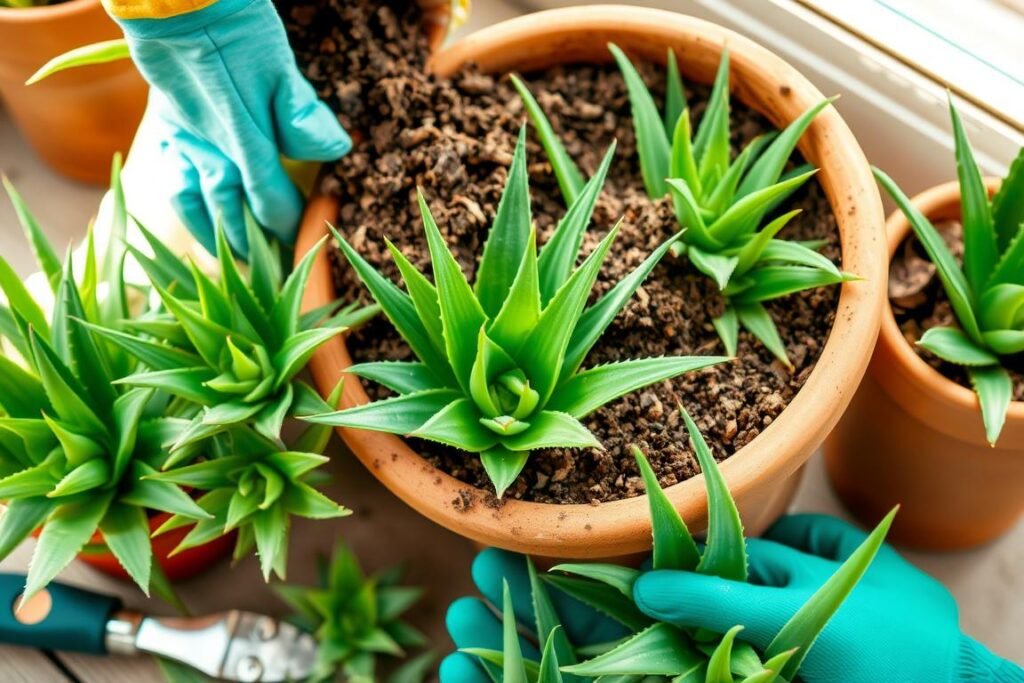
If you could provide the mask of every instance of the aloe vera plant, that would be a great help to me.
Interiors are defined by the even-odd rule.
[[[807,289],[854,279],[817,251],[822,243],[785,240],[777,236],[800,211],[796,210],[771,218],[775,209],[817,172],[806,165],[785,173],[785,167],[802,134],[831,100],[812,106],[783,131],[756,138],[731,160],[729,108],[729,54],[724,52],[703,118],[694,132],[675,53],[669,49],[665,108],[661,114],[641,75],[623,51],[612,43],[609,47],[625,79],[631,103],[640,168],[647,193],[653,201],[671,196],[677,218],[685,231],[673,250],[716,283],[727,302],[726,310],[714,323],[728,355],[736,355],[740,325],[762,342],[783,364],[790,365],[782,339],[763,303]],[[538,132],[566,201],[572,201],[582,188],[582,175],[555,134],[545,114],[522,80],[512,79]]]
[[[950,108],[961,197],[961,217],[964,247],[962,268],[931,222],[911,202],[890,177],[875,168],[876,178],[901,209],[936,270],[954,312],[958,327],[932,327],[918,340],[919,345],[941,359],[965,368],[978,397],[987,439],[995,445],[1002,430],[1012,398],[1012,380],[1004,365],[1006,359],[1024,352],[1024,149],[1019,153],[997,193],[990,199],[958,112],[950,97]]]
[[[724,360],[716,357],[675,357],[636,359],[580,370],[591,347],[676,239],[666,242],[589,309],[586,301],[619,229],[614,227],[578,268],[573,268],[614,150],[609,150],[601,170],[585,187],[539,254],[531,221],[524,127],[519,137],[507,183],[479,265],[475,286],[471,286],[445,243],[421,192],[419,202],[433,267],[433,284],[392,243],[387,244],[406,284],[406,292],[382,276],[335,231],[342,252],[419,360],[415,362],[377,362],[355,365],[349,372],[387,386],[399,396],[309,419],[314,422],[415,436],[478,454],[500,497],[522,471],[531,450],[552,447],[599,447],[598,441],[580,420],[604,404],[637,389]]]
[[[331,435],[329,428],[314,424],[287,444],[281,433],[288,416],[319,414],[336,408],[341,384],[326,403],[308,383],[297,377],[317,348],[329,339],[375,314],[375,308],[357,309],[353,305],[336,312],[332,306],[300,316],[301,299],[318,246],[305,255],[293,272],[285,278],[277,243],[269,243],[252,220],[247,221],[251,265],[247,277],[240,272],[221,228],[217,236],[219,274],[216,280],[171,255],[152,234],[140,227],[152,250],[152,257],[130,247],[132,255],[142,266],[160,304],[159,309],[125,322],[126,331],[95,329],[98,335],[146,365],[116,382],[120,385],[152,389],[168,394],[191,410],[167,443],[167,455],[158,472],[148,475],[147,480],[186,486],[202,494],[196,502],[209,516],[191,529],[174,552],[204,544],[221,535],[237,530],[236,559],[256,548],[264,577],[285,576],[291,517],[324,519],[346,516],[351,513],[319,492],[317,469],[328,460],[321,454]],[[155,531],[159,535],[189,524],[188,519],[177,514]]]
[[[422,589],[401,584],[401,571],[394,568],[369,577],[365,574],[355,554],[343,544],[338,544],[330,560],[320,557],[318,586],[277,585],[274,590],[295,612],[291,622],[314,635],[318,643],[317,661],[309,682],[344,680],[348,683],[376,683],[379,679],[392,683],[418,683],[426,679],[435,660],[433,653],[427,652],[411,659],[385,679],[378,673],[378,659],[383,655],[392,658],[405,658],[409,650],[423,648],[427,639],[401,617],[422,597]]]
[[[255,548],[266,581],[273,574],[285,578],[292,517],[324,520],[348,516],[352,512],[330,499],[315,487],[323,480],[315,471],[329,460],[321,453],[331,437],[330,428],[312,425],[288,446],[259,434],[249,427],[234,427],[212,438],[206,445],[207,455],[198,462],[146,475],[148,481],[179,485],[203,492],[196,502],[208,516],[194,525],[173,553],[204,544],[233,531],[238,534],[234,552],[235,560],[240,559]],[[193,523],[187,517],[177,514],[154,531],[155,536]],[[310,405],[322,409],[331,405],[311,396]]]
[[[75,282],[69,260],[64,266],[20,197],[9,187],[12,200],[57,301],[51,322],[6,262],[0,261],[0,285],[10,305],[0,308],[0,333],[22,361],[0,356],[0,475],[0,497],[12,501],[0,525],[0,556],[8,554],[34,527],[44,524],[39,549],[46,559],[33,563],[28,588],[38,590],[69,562],[98,526],[105,543],[145,591],[159,567],[152,561],[148,509],[172,514],[153,534],[191,526],[174,554],[237,531],[236,560],[255,548],[265,577],[285,575],[291,517],[327,519],[350,513],[317,490],[331,428],[312,424],[292,439],[282,437],[286,416],[325,413],[337,407],[341,383],[327,401],[297,376],[319,344],[374,314],[376,309],[331,306],[300,316],[299,306],[315,250],[285,279],[278,247],[268,243],[253,223],[248,224],[252,266],[244,278],[219,232],[219,278],[215,280],[173,255],[150,233],[138,226],[153,251],[150,256],[126,243],[127,216],[117,166],[113,183],[114,225],[107,252],[99,263],[90,236],[82,281]],[[142,265],[149,282],[131,288],[141,290],[144,311],[130,310],[123,271],[128,256]]]
[[[743,641],[740,624],[723,634],[684,628],[650,619],[633,603],[633,586],[641,570],[609,564],[565,564],[554,567],[542,582],[530,564],[532,599],[537,617],[536,636],[543,649],[542,662],[533,662],[523,658],[507,585],[504,615],[506,635],[502,651],[470,649],[464,651],[478,657],[495,682],[521,681],[528,683],[581,683],[587,681],[646,683],[768,683],[794,680],[802,661],[822,630],[867,570],[883,542],[896,510],[889,514],[839,569],[797,610],[762,653]],[[648,494],[653,534],[652,569],[693,571],[736,581],[747,581],[747,555],[739,514],[717,463],[689,415],[681,411],[703,474],[708,497],[709,520],[706,544],[701,550],[662,488],[641,450],[633,449]],[[545,582],[619,622],[631,634],[617,641],[595,647],[575,648],[566,638]]]
[[[153,559],[147,510],[165,511],[194,522],[211,516],[175,483],[148,479],[164,464],[164,440],[179,429],[182,408],[164,392],[118,384],[116,380],[140,367],[139,360],[108,342],[97,331],[114,329],[130,314],[124,278],[124,238],[127,222],[117,162],[112,173],[113,215],[112,236],[106,253],[98,255],[90,232],[83,271],[77,279],[69,257],[62,262],[13,186],[3,180],[56,302],[50,317],[4,258],[0,257],[0,286],[8,303],[0,307],[0,334],[6,343],[0,355],[0,500],[8,502],[0,523],[0,560],[37,528],[42,530],[29,567],[25,596],[31,596],[50,582],[98,532],[103,542],[142,590],[148,594],[151,586],[166,595],[166,579]]]
[[[202,450],[207,439],[237,426],[248,426],[270,441],[278,441],[285,418],[295,415],[299,397],[311,395],[312,389],[298,375],[316,350],[327,341],[375,313],[375,309],[347,308],[333,316],[328,309],[301,316],[301,301],[319,245],[308,252],[290,275],[284,277],[278,245],[269,243],[253,220],[246,221],[251,256],[248,277],[244,277],[235,261],[222,228],[217,230],[217,255],[220,271],[215,280],[191,263],[186,264],[172,254],[149,231],[139,228],[153,250],[153,257],[131,247],[132,256],[141,264],[163,306],[157,313],[128,322],[129,332],[95,330],[107,340],[146,364],[146,369],[117,380],[121,385],[162,390],[186,402],[203,406],[170,446],[170,457],[163,467],[170,468],[191,460]]]

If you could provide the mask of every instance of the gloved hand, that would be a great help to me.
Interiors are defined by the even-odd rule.
[[[508,581],[516,615],[520,624],[533,632],[535,624],[527,566],[523,556],[494,549],[486,549],[476,557],[472,570],[473,579],[483,598],[494,605],[502,605],[503,579]],[[447,612],[447,625],[449,633],[457,648],[469,648],[502,649],[502,625],[500,619],[477,597],[465,597],[454,601]],[[571,642],[578,646],[610,641],[626,635],[622,626],[552,587],[547,586],[552,601]],[[440,669],[440,683],[490,683],[490,679],[474,657],[457,652],[448,656],[442,663]],[[540,661],[540,655],[535,644],[521,639],[524,656],[535,661]]]
[[[981,645],[960,632],[957,603],[943,586],[908,563],[889,546],[884,546],[862,580],[814,644],[800,670],[799,678],[807,683],[959,683],[963,682],[1024,683],[1024,670],[993,655]],[[862,542],[867,534],[840,520],[823,515],[799,515],[783,518],[761,539],[747,540],[752,584],[744,584],[688,572],[648,572],[633,587],[636,605],[654,619],[688,627],[700,627],[722,633],[737,624],[745,627],[740,637],[763,651],[782,626]]]
[[[258,223],[284,243],[293,242],[303,200],[282,166],[280,154],[296,160],[333,161],[348,152],[352,143],[334,116],[299,72],[282,23],[270,0],[220,0],[201,10],[162,19],[119,19],[135,62],[151,86],[150,110],[160,119],[168,161],[177,171],[173,202],[183,221],[208,250],[214,248],[214,224],[222,218],[231,246],[242,255],[247,253],[242,205],[247,201]]]

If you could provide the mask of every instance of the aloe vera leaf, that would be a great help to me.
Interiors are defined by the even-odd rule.
[[[1007,371],[1000,366],[991,366],[987,367],[968,367],[967,371],[975,392],[978,397],[986,433],[986,438],[990,444],[994,445],[997,441],[1005,423],[1007,412],[1012,399],[1012,381]]]
[[[992,200],[992,213],[994,226],[997,238],[997,249],[1001,252],[1005,252],[1012,240],[1020,234],[1024,225],[1024,148],[1022,148],[1011,165],[1008,173]]]
[[[737,192],[737,197],[744,197],[778,182],[787,163],[801,137],[821,111],[838,98],[828,98],[809,108],[783,130],[760,156],[746,175]]]
[[[517,275],[524,252],[528,247],[531,230],[531,214],[529,188],[526,165],[526,125],[520,131],[507,181],[483,251],[476,277],[474,301],[490,319],[497,316]],[[442,320],[454,314],[450,299],[455,295],[467,300],[464,304],[471,319],[477,315],[454,275],[457,269],[450,266],[454,261],[436,228],[421,197],[421,210],[431,247],[431,255],[442,311]],[[456,334],[454,330],[445,328],[449,335]]]
[[[697,546],[684,521],[665,493],[647,459],[639,448],[633,446],[631,450],[637,462],[648,498],[652,528],[653,550],[653,570],[675,570],[694,571],[700,563],[700,554]]]
[[[639,675],[652,675],[675,676],[691,669],[701,662],[702,655],[692,648],[683,632],[669,624],[659,623],[649,627],[610,651],[581,663],[561,668],[563,672],[586,676]]]
[[[980,296],[997,262],[996,238],[987,189],[982,178],[961,120],[950,95],[949,106],[953,127],[956,151],[956,159],[961,195],[961,221],[963,228],[964,252],[963,261],[965,274],[975,296]]]
[[[653,199],[659,199],[667,193],[666,179],[669,170],[670,144],[661,116],[651,94],[639,73],[622,50],[614,44],[609,44],[609,48],[625,79],[631,103],[642,177],[649,197]]]
[[[770,659],[791,650],[798,649],[781,669],[780,674],[786,680],[792,679],[820,633],[866,572],[881,546],[899,508],[895,508],[885,517],[868,537],[826,582],[815,592],[783,627],[765,650],[765,655]]]
[[[572,205],[578,198],[584,187],[583,175],[568,154],[554,130],[549,119],[524,82],[517,76],[513,74],[510,79],[521,98],[530,119],[537,131],[538,137],[551,164],[566,206]]]
[[[780,336],[777,328],[769,313],[760,302],[737,304],[735,308],[740,324],[762,343],[778,360],[791,370],[793,366],[787,355],[786,347]]]
[[[32,85],[54,74],[68,69],[101,64],[131,58],[126,39],[114,39],[87,45],[70,50],[51,59],[26,80],[25,85]]]
[[[721,316],[712,319],[712,323],[723,344],[727,356],[735,357],[738,346],[739,320],[735,307],[731,306],[727,306]]]
[[[497,497],[500,499],[508,488],[518,477],[526,463],[529,456],[529,451],[516,452],[498,445],[485,451],[480,454],[481,462],[488,476],[495,488]]]
[[[917,344],[942,359],[959,365],[972,366],[990,366],[999,364],[999,357],[984,347],[979,346],[972,341],[960,329],[943,327],[936,327],[926,331]]]
[[[697,571],[704,574],[741,582],[747,580],[747,557],[742,525],[737,508],[726,483],[711,452],[699,430],[686,410],[680,407],[680,412],[684,420],[690,440],[704,476],[708,499],[708,524],[707,543]]]
[[[981,334],[974,311],[974,295],[966,277],[941,236],[930,222],[914,205],[890,177],[875,167],[874,172],[876,178],[904,214],[931,260],[936,266],[938,274],[959,322],[961,326],[970,338],[977,343],[981,343]]]
[[[687,108],[684,84],[679,70],[677,58],[674,49],[668,48],[666,59],[666,91],[664,117],[663,121],[666,133],[671,138],[676,128],[677,123],[680,117]]]

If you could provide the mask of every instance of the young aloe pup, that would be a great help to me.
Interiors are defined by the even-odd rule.
[[[402,618],[422,597],[423,589],[401,584],[401,568],[389,569],[372,576],[366,576],[355,553],[342,543],[338,543],[330,559],[319,557],[317,564],[319,578],[317,586],[277,585],[274,591],[296,612],[289,620],[307,632],[315,635],[318,642],[316,665],[307,683],[316,683],[343,680],[347,683],[375,683],[382,680],[378,665],[381,658],[396,659],[405,658],[409,651],[423,648],[427,643],[426,636]],[[386,683],[422,683],[436,663],[436,655],[429,651],[408,660],[386,679]]]
[[[524,659],[515,625],[512,596],[505,584],[504,626],[506,635],[502,651],[472,648],[463,651],[481,658],[494,681],[532,681],[550,683],[618,680],[651,683],[768,683],[792,680],[822,630],[865,574],[879,550],[896,511],[892,511],[880,524],[819,586],[813,583],[822,573],[820,566],[791,584],[803,597],[765,645],[758,649],[743,641],[743,625],[735,625],[720,632],[683,627],[650,618],[634,603],[634,586],[643,572],[632,568],[595,563],[558,565],[541,581],[530,563],[528,568],[538,640],[544,651],[539,664]],[[688,571],[741,584],[749,581],[748,552],[738,511],[710,450],[688,414],[681,410],[705,479],[708,498],[708,530],[705,548],[700,549],[664,491],[642,452],[633,448],[649,499],[653,533],[652,570]],[[617,622],[626,633],[608,642],[579,649],[570,642],[545,582]],[[756,566],[762,574],[772,566],[759,557]]]
[[[729,80],[729,54],[724,52],[705,113],[694,135],[681,77],[674,53],[669,51],[665,111],[661,115],[642,77],[621,49],[612,44],[610,49],[625,79],[632,107],[640,168],[648,196],[655,201],[670,195],[680,226],[686,230],[672,251],[687,258],[694,267],[714,280],[728,304],[723,315],[713,321],[728,355],[735,355],[741,325],[758,339],[783,363],[790,366],[784,343],[763,303],[811,288],[844,282],[855,277],[842,272],[827,258],[816,251],[821,243],[789,241],[777,236],[800,211],[794,210],[770,219],[775,209],[817,172],[805,166],[784,174],[784,169],[801,135],[831,100],[822,101],[790,124],[784,131],[757,138],[730,161]],[[566,201],[573,201],[582,185],[582,176],[555,134],[545,114],[522,81],[513,76],[513,83],[522,97],[555,172]]]
[[[991,201],[957,111],[950,98],[960,190],[964,248],[962,268],[934,226],[911,202],[890,177],[875,168],[876,178],[902,210],[937,271],[959,326],[930,328],[917,343],[942,360],[964,368],[978,397],[988,442],[995,444],[1002,430],[1012,397],[1012,381],[1005,367],[1007,360],[1024,352],[1024,149],[1019,155]]]
[[[479,455],[499,497],[521,473],[532,450],[553,447],[601,447],[581,419],[608,402],[650,384],[723,361],[717,357],[673,357],[636,359],[580,370],[589,351],[678,236],[666,242],[595,304],[586,306],[600,268],[619,230],[614,227],[578,268],[573,267],[615,149],[610,149],[598,173],[585,186],[539,254],[531,218],[524,127],[520,134],[508,180],[479,265],[475,285],[471,286],[443,239],[421,193],[419,201],[433,266],[433,284],[393,245],[388,245],[406,284],[408,294],[376,272],[338,233],[334,233],[346,258],[419,360],[405,363],[382,361],[356,365],[348,371],[394,390],[400,396],[309,419],[317,423],[381,431],[431,440]]]

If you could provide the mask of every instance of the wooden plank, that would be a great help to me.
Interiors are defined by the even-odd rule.
[[[30,649],[7,646],[0,646],[0,679],[7,683],[69,683],[70,679],[62,673],[58,667],[43,653]]]

